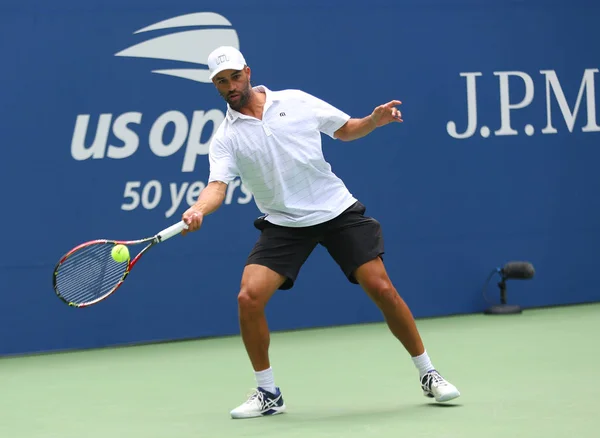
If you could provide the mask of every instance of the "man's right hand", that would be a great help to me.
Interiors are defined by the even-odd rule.
[[[201,227],[203,220],[204,216],[202,212],[193,206],[183,213],[182,220],[188,225],[188,229],[185,229],[181,232],[183,236],[189,232],[197,231]]]

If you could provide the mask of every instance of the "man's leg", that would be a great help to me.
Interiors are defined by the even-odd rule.
[[[241,335],[247,352],[255,372],[260,372],[271,368],[268,353],[270,341],[270,335],[264,311],[267,303],[276,290],[285,282],[285,277],[262,265],[251,264],[246,266],[243,272],[240,291],[238,297],[238,309]]]
[[[255,373],[257,387],[254,393],[241,405],[231,411],[232,418],[250,418],[281,413],[285,411],[285,405],[281,393],[275,384],[274,378],[269,359],[270,334],[265,314],[265,306],[276,290],[285,282],[286,278],[265,266],[254,264],[248,264],[243,271],[240,291],[238,297],[238,309],[241,334],[245,347]]]
[[[257,384],[256,390],[246,402],[231,411],[232,418],[246,418],[278,414],[286,410],[280,390],[275,383],[269,357],[270,334],[265,314],[265,307],[277,289],[291,289],[301,267],[316,245],[316,240],[309,237],[311,233],[301,229],[291,229],[270,224],[263,220],[259,220],[254,223],[262,232],[256,244],[249,255],[243,272],[238,300],[239,323],[243,342],[254,371]]]
[[[378,257],[358,267],[354,275],[357,281],[382,312],[386,322],[390,330],[396,338],[400,341],[411,356],[412,357],[421,356],[425,351],[422,340],[417,328],[412,314],[409,308],[394,287],[386,271],[381,259]]]
[[[391,332],[400,341],[411,356],[413,362],[419,372],[423,393],[428,397],[434,398],[439,402],[445,402],[459,397],[460,393],[456,387],[447,381],[435,370],[425,349],[412,314],[407,305],[397,292],[388,275],[381,259],[378,257],[359,266],[354,272],[354,277],[382,312],[386,322]]]
[[[393,285],[387,273],[381,258],[384,248],[381,226],[377,220],[364,216],[365,208],[361,203],[357,203],[328,225],[327,233],[323,244],[351,282],[360,284],[382,312],[390,330],[406,349],[419,373],[422,388],[425,395],[434,398],[438,401],[447,401],[457,397],[461,394],[456,388],[440,376],[433,366],[417,329],[412,313]]]

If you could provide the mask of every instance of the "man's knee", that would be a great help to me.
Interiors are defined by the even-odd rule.
[[[240,310],[246,312],[251,312],[262,311],[273,294],[284,281],[284,277],[263,266],[255,265],[250,265],[245,268],[242,278],[240,289],[238,296],[238,305]]]
[[[250,284],[245,284],[243,283],[240,289],[238,296],[238,307],[243,311],[249,312],[262,311],[264,308],[268,299],[267,295],[258,288]]]
[[[397,292],[390,280],[387,278],[377,277],[372,278],[367,278],[363,286],[366,291],[373,300],[378,303],[385,303],[392,302],[398,298]]]
[[[380,259],[375,259],[363,265],[356,271],[355,276],[362,287],[375,302],[384,304],[388,302],[392,302],[398,298],[398,294],[389,277],[386,272],[382,262]]]

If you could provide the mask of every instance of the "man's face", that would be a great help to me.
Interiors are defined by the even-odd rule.
[[[250,75],[250,70],[247,66],[242,70],[225,70],[221,72],[212,79],[220,95],[225,99],[232,109],[238,111],[248,103],[251,94]]]

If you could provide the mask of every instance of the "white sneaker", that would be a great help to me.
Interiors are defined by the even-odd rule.
[[[431,370],[421,378],[421,385],[424,395],[428,397],[433,398],[438,402],[447,402],[460,396],[460,393],[455,386],[445,380],[436,370]]]
[[[286,408],[282,395],[279,388],[276,388],[276,393],[274,394],[267,391],[262,388],[258,387],[254,391],[249,397],[247,401],[233,410],[231,412],[231,417],[235,419],[256,417],[274,415],[279,414],[284,412]]]

